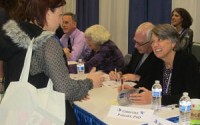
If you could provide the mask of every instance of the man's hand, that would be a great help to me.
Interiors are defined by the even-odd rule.
[[[136,74],[124,74],[122,77],[124,81],[139,81],[140,80],[140,76]]]
[[[68,60],[69,59],[71,58],[71,54],[69,48],[63,48],[63,50]]]

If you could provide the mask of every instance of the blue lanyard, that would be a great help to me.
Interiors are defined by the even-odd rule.
[[[163,93],[167,95],[169,87],[171,80],[173,67],[171,70],[170,68],[170,72],[166,86],[165,93]],[[164,68],[165,70],[163,72],[163,83],[165,83],[164,80],[165,82],[164,73],[165,71],[166,73],[166,68]]]
[[[165,93],[167,94],[168,93],[169,85],[171,81],[172,72],[171,70],[169,77],[167,84],[167,85]]]

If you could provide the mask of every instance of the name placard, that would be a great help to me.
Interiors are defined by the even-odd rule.
[[[142,121],[146,122],[151,120],[153,114],[153,110],[149,109],[135,108],[131,107],[117,106],[111,106],[111,107],[108,113],[108,117],[112,117],[116,118],[127,119],[135,121]]]
[[[178,123],[174,123],[167,120],[154,115],[153,114],[151,121],[147,124],[150,125],[180,125]]]

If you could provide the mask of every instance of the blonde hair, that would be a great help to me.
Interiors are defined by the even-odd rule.
[[[106,42],[110,39],[111,35],[109,31],[104,27],[101,25],[96,25],[98,24],[91,26],[89,28],[88,27],[84,33],[86,37],[90,37],[92,40],[94,42],[100,45]]]

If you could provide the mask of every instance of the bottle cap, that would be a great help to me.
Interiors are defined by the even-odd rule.
[[[82,62],[82,59],[78,59],[78,62]]]
[[[188,92],[183,92],[184,97],[185,96],[188,96]]]
[[[157,84],[160,84],[160,81],[159,80],[155,80],[156,85]]]

